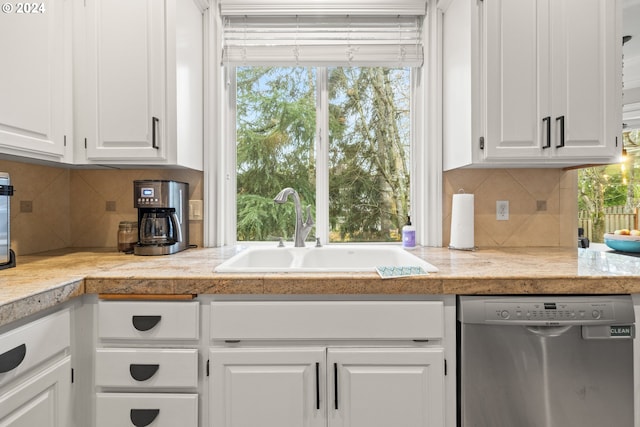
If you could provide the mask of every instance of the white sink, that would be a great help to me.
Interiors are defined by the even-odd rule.
[[[436,267],[398,246],[380,245],[329,245],[322,247],[311,247],[301,248],[287,247],[283,248],[273,247],[250,247],[235,255],[215,268],[214,272],[225,273],[296,272],[304,273],[321,272],[374,272],[376,267],[421,267],[428,272],[434,272],[439,271]]]
[[[294,252],[285,248],[279,248],[281,250],[276,250],[277,248],[262,248],[254,247],[245,250],[237,254],[216,268],[215,272],[220,268],[226,267],[233,269],[228,271],[247,271],[253,269],[257,271],[268,271],[268,269],[281,269],[290,267],[295,257]]]

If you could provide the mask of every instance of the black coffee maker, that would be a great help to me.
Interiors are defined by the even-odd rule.
[[[188,183],[166,180],[135,180],[134,185],[134,205],[138,210],[138,242],[134,247],[134,255],[169,255],[189,248],[188,235]]]

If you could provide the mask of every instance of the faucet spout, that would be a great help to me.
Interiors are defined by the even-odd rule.
[[[293,188],[287,187],[280,192],[274,199],[274,202],[278,204],[283,204],[287,202],[289,196],[291,195],[293,198],[296,213],[295,236],[295,247],[305,247],[305,240],[312,228],[315,224],[311,215],[311,205],[306,206],[306,218],[303,223],[303,214],[299,195]]]

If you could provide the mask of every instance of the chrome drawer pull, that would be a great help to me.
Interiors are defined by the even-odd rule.
[[[135,329],[139,331],[147,331],[151,329],[157,325],[161,321],[161,316],[157,315],[144,316],[142,315],[134,315],[132,318],[132,322]]]
[[[137,427],[143,427],[147,426],[153,422],[159,414],[160,410],[158,409],[131,409],[130,414],[130,419],[133,424]]]
[[[130,373],[131,377],[137,381],[145,381],[149,379],[156,374],[159,368],[159,364],[130,364]]]
[[[5,373],[10,371],[16,368],[21,364],[25,357],[26,353],[26,344],[22,344],[0,355],[0,373]]]

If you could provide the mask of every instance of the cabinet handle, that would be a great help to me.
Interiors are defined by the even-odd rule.
[[[159,414],[160,410],[158,409],[131,409],[130,414],[130,419],[134,426],[139,427],[143,427],[147,426],[153,422]]]
[[[144,316],[142,315],[134,315],[132,318],[132,323],[135,329],[139,331],[147,331],[151,329],[157,325],[161,321],[161,316],[157,315]]]
[[[339,409],[339,405],[338,384],[338,367],[337,363],[334,363],[334,401],[335,409],[337,410]]]
[[[316,385],[316,409],[320,411],[320,390],[319,379],[320,381],[319,372],[319,364],[320,363],[316,362],[316,369],[315,373]]]
[[[565,146],[565,116],[561,116],[556,118],[556,122],[560,120],[560,144],[555,146],[557,147],[555,148],[560,148]]]
[[[0,374],[8,372],[16,368],[21,364],[25,357],[26,353],[26,344],[22,344],[0,355]]]
[[[160,120],[156,117],[152,117],[152,148],[156,149],[160,149],[157,143],[156,132],[157,126]]]
[[[130,364],[130,373],[131,377],[137,381],[145,381],[151,378],[157,372],[159,368],[159,364]]]
[[[542,120],[546,130],[546,143],[541,147],[544,149],[550,148],[551,144],[551,118],[552,117],[548,116],[542,119]]]

